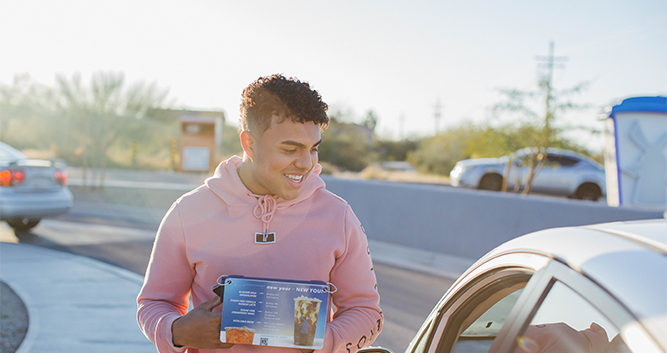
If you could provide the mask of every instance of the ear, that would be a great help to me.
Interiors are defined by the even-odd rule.
[[[246,130],[245,130],[240,133],[240,141],[244,152],[246,156],[247,156],[252,160],[253,160],[254,154],[253,148],[254,140],[253,136]]]

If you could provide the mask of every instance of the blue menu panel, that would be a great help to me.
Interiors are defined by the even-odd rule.
[[[223,307],[220,340],[229,343],[309,349],[319,349],[323,347],[326,322],[329,308],[329,284],[319,281],[301,281],[248,278],[234,276],[224,279]]]

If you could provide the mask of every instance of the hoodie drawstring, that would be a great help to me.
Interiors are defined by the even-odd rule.
[[[262,233],[264,233],[264,238],[266,239],[268,232],[269,223],[270,223],[275,213],[277,206],[277,201],[273,196],[269,195],[264,195],[262,196],[251,194],[251,196],[256,197],[258,201],[257,205],[254,207],[253,212],[254,217],[260,219],[263,223],[263,228]]]

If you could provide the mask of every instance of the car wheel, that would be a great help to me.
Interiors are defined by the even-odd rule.
[[[597,185],[593,184],[583,184],[576,190],[575,196],[577,199],[593,201],[597,201],[601,195],[601,190]]]
[[[497,174],[487,174],[489,175],[484,175],[480,181],[478,188],[482,190],[501,191],[502,185],[503,177]]]
[[[40,221],[40,219],[17,218],[13,219],[7,220],[7,222],[11,227],[17,231],[26,231],[31,229],[35,227]]]

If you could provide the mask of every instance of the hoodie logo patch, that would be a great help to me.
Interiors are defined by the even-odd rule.
[[[255,243],[258,244],[271,244],[276,242],[276,234],[275,232],[271,232],[263,233],[259,232],[255,233]]]

